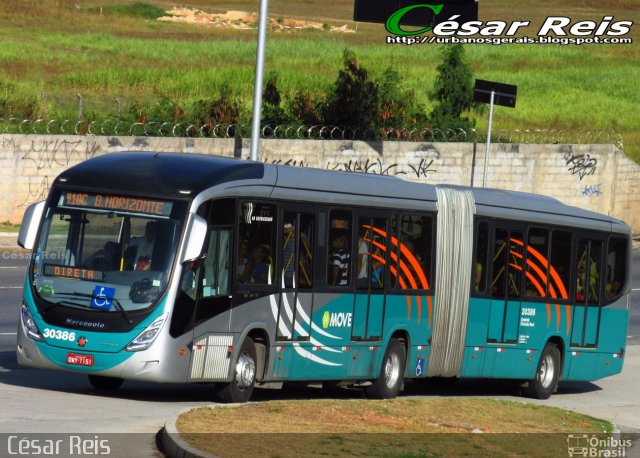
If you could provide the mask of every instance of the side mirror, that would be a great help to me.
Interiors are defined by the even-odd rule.
[[[194,215],[187,233],[185,246],[183,251],[183,255],[181,259],[181,263],[194,260],[200,257],[206,238],[208,229],[208,225],[205,219],[198,215]]]
[[[24,214],[18,237],[18,245],[26,249],[30,250],[34,248],[36,237],[42,218],[45,206],[45,201],[41,201],[32,204],[27,208]]]

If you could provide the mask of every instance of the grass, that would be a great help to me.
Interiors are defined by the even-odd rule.
[[[568,434],[600,434],[612,432],[612,425],[605,421],[561,409],[517,402],[480,399],[449,398],[445,399],[398,399],[389,401],[349,400],[274,401],[232,406],[215,406],[194,409],[178,417],[177,428],[183,438],[196,448],[222,457],[245,456],[248,449],[251,455],[284,456],[417,456],[560,456],[566,452]]]
[[[0,222],[0,232],[13,232],[17,233],[20,229],[20,225],[11,223],[8,221],[3,221],[5,222]]]
[[[0,3],[0,117],[77,118],[79,93],[83,98],[84,117],[100,118],[134,106],[152,107],[160,101],[169,99],[184,107],[200,99],[213,99],[226,84],[242,102],[245,118],[250,117],[255,61],[255,30],[231,31],[210,27],[154,21],[160,10],[174,6],[170,1],[150,0],[145,3],[122,0],[16,0]],[[638,30],[632,28],[633,45],[468,45],[464,48],[475,77],[518,85],[517,108],[496,107],[493,129],[547,129],[621,132],[626,154],[640,163],[640,111],[636,109],[640,102],[635,82],[640,80]],[[292,17],[357,28],[357,33],[341,34],[319,29],[290,33],[268,33],[265,73],[277,72],[279,88],[286,100],[302,89],[317,95],[327,93],[342,65],[343,48],[352,48],[362,65],[378,78],[389,65],[399,71],[404,88],[413,89],[426,112],[433,108],[428,96],[434,82],[441,46],[386,45],[384,26],[351,22],[354,0],[332,0],[325,2],[271,0],[270,15],[275,18]],[[532,20],[529,34],[533,34],[548,14],[596,20],[609,13],[617,19],[635,19],[637,2],[629,0],[608,1],[605,7],[594,1],[568,0],[550,12],[547,1],[535,0],[524,9],[504,0],[487,0],[480,5],[480,19]],[[257,1],[216,2],[191,0],[188,5],[218,13],[231,9],[257,11]],[[477,129],[486,130],[487,114],[477,115]]]

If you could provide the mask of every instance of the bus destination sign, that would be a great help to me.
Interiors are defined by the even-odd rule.
[[[172,209],[172,202],[160,201],[142,198],[127,197],[119,196],[66,191],[62,193],[59,206],[69,208],[80,208],[95,209],[111,211],[119,211],[146,215],[150,215],[164,217],[169,217]]]

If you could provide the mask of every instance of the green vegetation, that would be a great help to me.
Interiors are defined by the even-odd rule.
[[[175,117],[195,117],[202,104],[213,104],[223,92],[237,104],[240,119],[248,120],[251,114],[256,30],[230,30],[207,26],[155,21],[159,9],[172,8],[172,1],[148,0],[146,4],[124,0],[15,0],[0,3],[0,118],[77,119],[79,112],[78,93],[83,97],[83,117],[90,120],[110,117],[170,121]],[[640,76],[640,48],[635,43],[623,45],[465,45],[465,57],[475,77],[518,85],[517,108],[496,107],[493,129],[615,131],[622,133],[625,152],[640,163],[640,94],[635,88]],[[276,75],[281,108],[295,107],[313,118],[314,106],[329,95],[343,66],[345,48],[354,53],[361,68],[367,69],[368,77],[379,82],[396,78],[408,105],[429,115],[437,104],[428,97],[433,90],[443,45],[386,45],[383,25],[351,23],[353,0],[331,0],[327,2],[290,2],[271,0],[270,16],[312,20],[331,26],[346,25],[357,33],[330,32],[327,27],[286,33],[270,31],[267,46],[266,74]],[[636,9],[634,1],[617,0],[603,6],[595,1],[568,0],[552,12],[574,18],[598,20],[605,13],[620,19],[633,19]],[[531,20],[530,35],[549,11],[548,2],[535,0],[525,8],[504,0],[488,0],[480,6],[482,19]],[[191,0],[189,5],[219,13],[229,10],[257,11],[257,2],[236,0],[212,5],[206,0]],[[475,116],[478,131],[486,129],[487,115]],[[631,36],[637,43],[640,34],[633,27]]]
[[[179,416],[176,426],[182,437],[195,448],[222,457],[246,456],[246,450],[251,450],[253,455],[276,456],[356,456],[389,457],[462,456],[485,457],[527,456],[536,457],[563,456],[567,451],[568,434],[595,434],[604,439],[612,430],[612,425],[608,422],[561,409],[518,402],[460,398],[400,399],[383,401],[345,399],[335,400],[283,401],[261,402],[232,406],[215,406],[194,409]]]
[[[0,222],[0,232],[19,232],[20,226],[19,224],[13,224],[11,223],[7,220],[8,221]]]
[[[111,13],[131,16],[154,20],[167,15],[164,9],[153,5],[138,2],[133,4],[119,4],[107,6],[104,10],[105,13]]]

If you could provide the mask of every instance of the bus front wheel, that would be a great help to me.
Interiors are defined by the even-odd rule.
[[[530,380],[528,385],[527,396],[538,399],[548,399],[555,390],[556,390],[559,378],[561,366],[561,361],[560,352],[557,346],[551,343],[547,343],[543,350],[539,361],[534,379]]]
[[[368,397],[376,399],[389,399],[394,398],[398,395],[402,385],[405,365],[406,352],[403,344],[398,339],[392,339],[389,343],[384,356],[379,376],[370,386],[366,387],[366,393]]]
[[[250,398],[254,388],[256,376],[256,367],[257,355],[254,341],[248,336],[243,343],[239,353],[234,372],[234,376],[231,382],[223,384],[217,392],[217,397],[220,402],[229,403],[242,403],[247,402]]]

